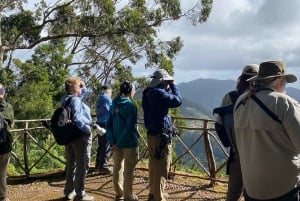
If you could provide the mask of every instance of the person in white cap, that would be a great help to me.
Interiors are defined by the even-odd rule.
[[[243,193],[243,184],[240,164],[236,146],[234,134],[233,130],[232,111],[230,116],[226,116],[224,115],[221,119],[218,115],[216,126],[216,130],[222,142],[225,147],[230,147],[230,152],[229,157],[227,163],[226,173],[229,175],[228,188],[227,192],[226,201],[238,201]],[[258,73],[259,66],[256,64],[247,64],[243,69],[242,74],[238,78],[237,82],[236,89],[227,93],[223,98],[221,106],[232,105],[233,103],[232,108],[238,97],[246,91],[252,86],[251,82],[247,82],[246,80],[252,77]],[[225,118],[230,118],[229,120]],[[223,132],[222,127],[224,130]]]
[[[163,191],[167,180],[171,159],[171,145],[172,133],[171,129],[173,125],[170,117],[168,114],[169,108],[175,108],[180,106],[182,102],[181,95],[176,85],[173,77],[164,69],[159,69],[153,73],[152,79],[148,87],[143,91],[142,104],[144,115],[144,123],[147,130],[147,138],[149,153],[149,186],[150,188],[149,201],[166,201],[166,193]]]
[[[299,195],[300,173],[300,105],[296,100],[285,94],[286,83],[291,83],[297,80],[296,76],[292,74],[287,74],[286,67],[282,61],[267,61],[260,64],[258,74],[247,81],[255,81],[255,89],[248,92],[240,96],[237,101],[234,108],[234,126],[236,137],[236,143],[240,159],[242,174],[245,190],[244,196],[246,201],[266,200],[283,201],[296,201],[300,200]]]

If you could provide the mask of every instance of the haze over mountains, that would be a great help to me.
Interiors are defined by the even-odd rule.
[[[202,78],[187,82],[179,83],[178,86],[182,94],[184,100],[183,103],[184,108],[181,109],[186,110],[186,107],[193,108],[199,112],[210,118],[213,118],[213,114],[212,112],[213,108],[218,107],[221,103],[223,96],[228,92],[235,89],[236,81],[232,80],[203,79]],[[287,86],[287,94],[300,102],[300,90],[296,88],[289,87]]]

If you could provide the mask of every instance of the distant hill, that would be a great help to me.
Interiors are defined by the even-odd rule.
[[[206,79],[199,79],[188,82],[180,83],[179,82],[178,86],[182,94],[183,98],[198,105],[200,105],[203,109],[202,113],[210,117],[212,117],[212,112],[213,108],[219,106],[223,97],[228,91],[236,89],[235,88],[236,82],[233,80],[226,80]]]
[[[224,95],[230,91],[235,89],[236,85],[236,81],[232,80],[228,80],[206,79],[197,79],[192,81],[188,82],[179,83],[178,86],[182,94],[184,101],[188,101],[185,103],[183,103],[183,106],[189,108],[189,110],[193,110],[190,108],[195,108],[198,112],[203,114],[211,118],[213,118],[212,109],[219,106]],[[300,102],[300,90],[296,88],[287,87],[287,94]],[[182,109],[186,111],[186,108]]]

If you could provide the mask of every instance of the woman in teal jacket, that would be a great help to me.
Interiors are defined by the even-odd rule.
[[[110,143],[112,147],[114,164],[113,167],[113,183],[116,194],[116,200],[122,200],[133,201],[138,200],[138,197],[132,193],[133,175],[134,169],[138,160],[138,140],[139,136],[136,128],[137,122],[137,108],[135,104],[131,100],[135,94],[135,90],[133,85],[129,82],[126,81],[120,85],[120,93],[113,101],[112,105],[110,109],[110,114],[106,124],[107,132],[107,136]]]

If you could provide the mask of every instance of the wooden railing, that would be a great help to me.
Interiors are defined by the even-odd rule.
[[[214,121],[209,119],[194,118],[174,117],[173,119],[176,126],[176,120],[177,121],[184,121],[186,126],[177,126],[180,131],[180,135],[173,140],[177,146],[181,146],[184,151],[174,156],[171,163],[170,176],[181,175],[210,180],[212,186],[217,182],[228,182],[225,180],[218,179],[217,174],[224,170],[228,156],[227,150],[223,147],[215,133],[214,125]],[[62,168],[65,163],[63,147],[56,144],[50,131],[42,126],[42,121],[48,121],[48,119],[39,119],[35,120],[15,120],[15,129],[12,129],[14,140],[11,163],[18,168],[20,175],[28,178],[36,174],[36,168],[38,164],[44,162],[46,157],[53,163],[56,161]],[[147,149],[147,143],[144,136],[146,136],[142,121],[139,122],[140,140],[140,161],[147,161],[148,154]],[[97,139],[95,135],[93,141],[91,163],[94,163],[95,156],[97,145]],[[182,173],[177,170],[185,167],[184,162],[189,161],[189,165],[194,167]],[[193,142],[189,143],[185,140],[187,135],[193,135],[194,138]],[[215,153],[221,154],[223,159],[222,161],[216,159]],[[47,172],[57,168],[51,165],[51,168],[44,170]],[[192,170],[198,170],[198,172],[202,172],[202,174],[194,174]],[[57,154],[58,148],[61,153]],[[202,153],[200,158],[198,152]],[[38,154],[33,153],[39,150]],[[34,146],[34,149],[30,148]]]

